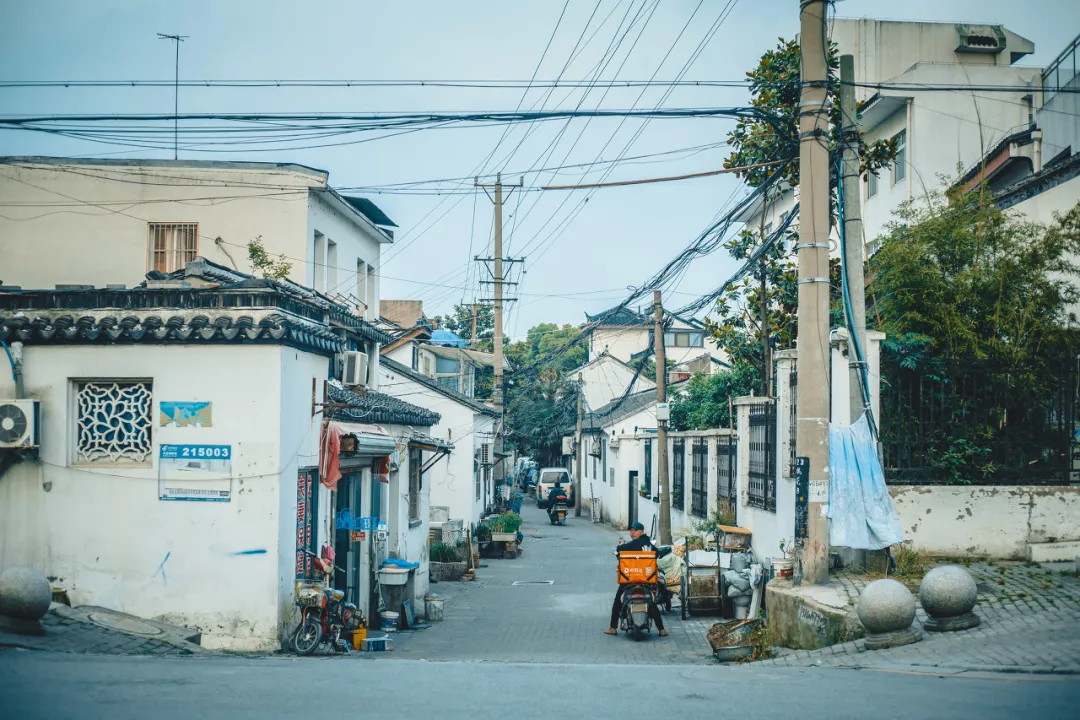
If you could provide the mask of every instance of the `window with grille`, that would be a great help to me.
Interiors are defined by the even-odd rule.
[[[717,451],[718,497],[726,499],[734,499],[735,495],[736,461],[736,452],[737,444],[735,438],[728,436],[718,438]]]
[[[152,381],[92,380],[75,382],[75,462],[81,464],[122,464],[147,465],[151,463],[152,443]]]
[[[652,496],[652,440],[645,440],[644,445],[644,484],[646,497]]]
[[[422,452],[419,448],[409,447],[409,518],[410,522],[415,522],[420,520],[421,493],[422,481]]]
[[[168,273],[183,268],[198,255],[198,223],[149,223],[148,262],[149,269]]]
[[[694,441],[692,446],[691,491],[691,515],[700,518],[706,517],[707,497],[708,446],[705,440],[699,439]]]
[[[749,450],[748,505],[775,512],[776,508],[776,469],[773,461],[776,443],[776,407],[774,401],[750,406],[749,423]]]
[[[906,178],[907,163],[906,158],[906,130],[903,130],[893,137],[896,148],[896,156],[893,165],[892,172],[892,176],[893,185],[902,181]]]
[[[672,506],[676,509],[682,510],[684,506],[683,500],[684,496],[685,476],[685,440],[678,439],[673,442],[672,457],[673,468],[672,477]]]
[[[474,462],[475,500],[481,500],[481,475],[478,462]]]

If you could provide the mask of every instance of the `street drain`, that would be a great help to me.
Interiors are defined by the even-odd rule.
[[[534,580],[530,581],[515,581],[511,584],[514,586],[531,585],[551,585],[555,584],[553,580]]]

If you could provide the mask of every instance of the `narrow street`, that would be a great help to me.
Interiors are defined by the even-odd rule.
[[[705,636],[715,618],[696,618],[682,622],[677,609],[664,617],[670,636],[661,639],[655,632],[643,642],[635,642],[623,633],[616,637],[604,635],[616,586],[615,560],[611,554],[620,534],[608,526],[591,523],[587,515],[577,518],[571,513],[565,526],[551,526],[544,511],[537,508],[534,499],[528,498],[522,509],[523,555],[513,560],[497,559],[483,560],[477,581],[470,583],[442,583],[432,586],[432,591],[446,597],[444,620],[426,630],[395,634],[394,657],[434,661],[455,660],[548,663],[704,663],[712,655]]]

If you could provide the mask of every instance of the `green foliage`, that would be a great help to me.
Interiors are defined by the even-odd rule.
[[[742,118],[727,138],[733,150],[723,165],[727,168],[742,167],[797,156],[799,148],[798,131],[801,72],[800,49],[797,41],[780,38],[776,47],[762,56],[757,67],[747,73],[752,96],[751,105],[769,118]],[[831,102],[830,131],[828,142],[830,150],[839,144],[841,123],[840,84],[838,75],[839,59],[836,44],[829,44],[829,60],[828,97]],[[880,170],[892,163],[897,151],[893,140],[881,140],[868,144],[859,136],[859,152],[863,173]],[[799,181],[799,163],[790,163],[785,166],[774,166],[743,171],[738,174],[752,187],[758,187],[779,171],[784,181],[795,187]]]
[[[252,273],[261,273],[264,278],[281,281],[287,278],[292,268],[292,263],[288,262],[283,254],[275,258],[267,253],[260,236],[258,236],[249,242],[247,247],[249,260],[252,265]]]
[[[477,314],[477,330],[475,342],[472,336],[472,305],[455,305],[451,313],[441,316],[436,316],[433,320],[437,327],[447,330],[472,343],[472,348],[484,352],[494,352],[494,307],[486,304],[478,304],[476,308]]]
[[[492,533],[516,533],[520,528],[522,521],[521,516],[514,512],[508,512],[500,515],[489,521],[489,526]]]
[[[568,324],[560,326],[553,323],[542,323],[528,330],[526,339],[510,345],[507,349],[507,357],[514,366],[533,368],[542,359],[562,350],[581,333],[581,328]],[[584,343],[580,343],[548,362],[539,366],[544,369],[553,368],[566,373],[586,363],[587,349]]]
[[[752,394],[761,384],[757,368],[749,364],[736,364],[732,369],[711,376],[697,375],[688,382],[683,392],[671,401],[671,429],[678,431],[729,427],[732,419],[729,410],[729,399]]]
[[[463,559],[458,549],[451,545],[437,542],[430,545],[429,552],[431,561],[445,563],[459,562]]]
[[[883,392],[891,396],[882,419],[882,440],[902,442],[914,432],[920,438],[919,458],[933,480],[951,483],[987,482],[1003,476],[1048,471],[1056,460],[1059,431],[1052,406],[1062,389],[1062,369],[1074,362],[1077,337],[1069,307],[1080,300],[1080,269],[1074,259],[1080,251],[1080,204],[1047,227],[1008,216],[987,202],[982,192],[936,196],[902,207],[871,261],[870,320],[887,335],[882,354]]]
[[[696,520],[693,524],[693,528],[697,535],[708,538],[715,535],[719,526],[731,526],[735,525],[735,517],[730,507],[718,507],[708,518]]]

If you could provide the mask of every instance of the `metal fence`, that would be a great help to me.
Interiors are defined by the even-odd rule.
[[[749,470],[748,505],[775,512],[776,504],[776,470],[774,461],[776,444],[776,405],[774,400],[749,406]]]
[[[733,436],[718,437],[717,447],[718,497],[726,499],[734,499],[736,491],[737,455],[737,438]]]
[[[708,445],[705,439],[697,439],[692,444],[691,491],[691,515],[700,518],[705,518],[707,514],[707,497]]]
[[[1077,428],[1076,375],[1067,359],[1055,368],[1055,375],[1031,373],[1021,377],[981,364],[955,364],[933,373],[918,372],[895,367],[888,369],[881,391],[881,419],[882,462],[887,482],[894,484],[1068,484],[1073,476],[1074,432]]]
[[[684,496],[685,478],[685,440],[681,439],[675,439],[672,444],[672,506],[677,509],[682,510],[684,506],[683,500]]]
[[[797,438],[797,426],[798,422],[797,405],[798,392],[797,377],[797,372],[792,368],[789,377],[790,397],[789,420],[789,439],[788,468],[787,477],[793,478],[796,477]]]

